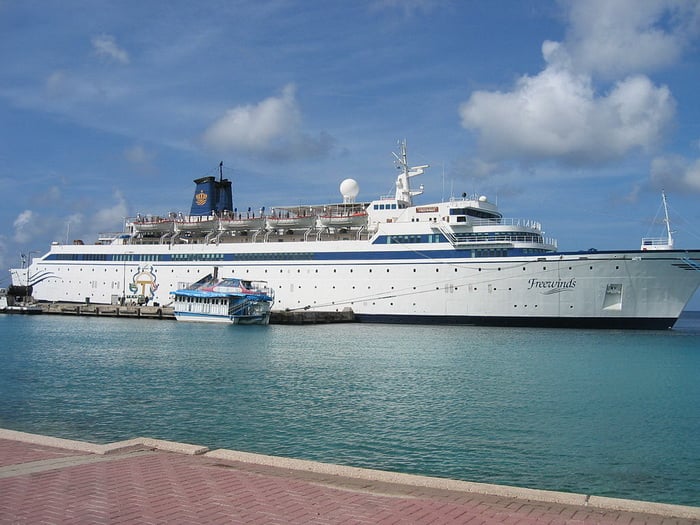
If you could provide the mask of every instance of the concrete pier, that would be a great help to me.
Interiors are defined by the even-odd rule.
[[[101,305],[86,303],[39,303],[44,314],[76,315],[112,317],[123,317],[157,319],[175,319],[172,307],[128,305],[123,306],[117,305]]]
[[[37,303],[41,308],[41,313],[48,314],[129,318],[144,319],[156,319],[175,320],[173,307],[128,305],[107,305],[87,303]],[[307,310],[285,311],[272,311],[270,318],[270,324],[284,324],[293,325],[355,322],[355,317],[352,309],[346,309],[338,312],[332,311],[315,311]]]

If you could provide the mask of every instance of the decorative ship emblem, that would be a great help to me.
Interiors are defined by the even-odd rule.
[[[195,193],[195,198],[196,204],[200,206],[204,205],[207,201],[208,195],[203,190],[196,194]]]
[[[152,298],[158,288],[158,284],[156,282],[156,277],[152,266],[144,266],[139,268],[138,272],[134,275],[131,283],[129,283],[129,289],[131,293],[138,294],[143,296]]]

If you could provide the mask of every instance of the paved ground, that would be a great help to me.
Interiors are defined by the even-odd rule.
[[[442,524],[451,523],[490,524],[700,524],[700,508],[663,505],[427,478],[226,451],[208,452],[206,448],[140,438],[107,446],[51,438],[0,429],[0,524],[70,523],[122,523],[165,524],[194,523],[309,524]]]

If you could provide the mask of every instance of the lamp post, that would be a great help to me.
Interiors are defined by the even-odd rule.
[[[125,305],[126,297],[125,291],[126,289],[126,265],[127,261],[133,253],[130,251],[123,254],[123,283],[122,292],[121,305],[123,306]]]

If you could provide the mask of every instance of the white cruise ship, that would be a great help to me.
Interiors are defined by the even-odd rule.
[[[171,213],[168,217],[140,216],[126,220],[124,233],[101,235],[96,244],[53,244],[47,254],[33,260],[28,267],[11,270],[13,286],[31,286],[35,300],[107,304],[135,302],[166,306],[172,301],[172,293],[208,275],[216,268],[222,277],[267,281],[275,292],[275,310],[353,311],[357,320],[364,322],[469,324],[516,326],[587,327],[670,329],[700,284],[700,250],[676,250],[670,238],[665,243],[647,239],[639,250],[559,252],[555,240],[546,238],[539,222],[503,217],[496,204],[481,196],[466,196],[432,204],[413,203],[423,188],[413,189],[411,182],[429,166],[409,167],[404,141],[396,158],[399,171],[394,195],[369,202],[355,202],[360,187],[352,178],[341,183],[342,203],[282,207],[242,211],[233,207],[230,180],[210,176],[195,180],[196,188],[189,215]]]

